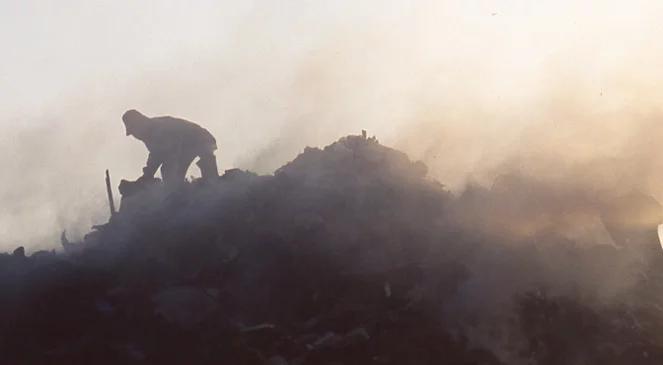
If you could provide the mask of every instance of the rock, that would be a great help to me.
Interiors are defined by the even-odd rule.
[[[12,255],[15,257],[20,258],[25,258],[25,250],[23,246],[20,246],[14,250]]]

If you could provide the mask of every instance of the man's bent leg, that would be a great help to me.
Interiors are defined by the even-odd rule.
[[[190,165],[196,157],[188,155],[186,156],[179,156],[170,158],[165,160],[161,168],[161,171],[165,186],[175,186],[183,184],[185,181],[187,171]]]
[[[201,171],[201,176],[203,180],[207,180],[214,179],[218,178],[218,170],[216,158],[213,152],[201,154],[197,163],[197,164]]]

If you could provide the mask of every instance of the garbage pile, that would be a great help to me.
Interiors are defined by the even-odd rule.
[[[480,199],[488,201],[501,190],[468,191],[458,197],[427,176],[426,166],[366,136],[348,136],[322,149],[310,148],[268,177],[231,169],[216,182],[194,181],[177,190],[167,189],[156,180],[140,185],[124,182],[121,210],[104,225],[98,226],[80,242],[71,242],[62,234],[63,253],[39,251],[27,257],[23,249],[0,255],[0,363],[5,364],[418,364],[663,364],[663,305],[661,301],[663,268],[655,235],[637,235],[645,241],[624,248],[610,241],[603,245],[583,245],[549,231],[533,233],[515,245],[504,232],[484,229],[485,211],[466,208]]]

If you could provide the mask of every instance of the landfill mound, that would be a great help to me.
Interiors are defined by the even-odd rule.
[[[155,181],[140,187],[124,184],[121,210],[79,242],[70,242],[63,233],[64,252],[37,252],[27,257],[21,248],[0,257],[0,363],[9,364],[484,364],[663,364],[663,309],[661,305],[663,266],[653,227],[623,228],[617,214],[606,223],[621,243],[636,235],[640,241],[621,247],[613,242],[602,245],[584,245],[547,230],[514,239],[486,218],[500,213],[490,205],[504,197],[504,182],[491,189],[470,189],[459,196],[450,194],[440,183],[428,178],[425,165],[366,136],[347,136],[323,149],[310,148],[268,177],[233,169],[214,182],[194,181],[174,191]]]

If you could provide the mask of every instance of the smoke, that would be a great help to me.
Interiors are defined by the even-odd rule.
[[[430,174],[460,195],[468,184],[490,187],[500,175],[516,174],[544,185],[542,207],[553,216],[586,217],[589,222],[607,198],[638,190],[662,199],[661,160],[655,152],[662,133],[659,120],[661,93],[656,87],[663,77],[655,60],[661,57],[656,19],[661,5],[647,1],[627,6],[615,1],[598,5],[461,2],[337,2],[326,4],[293,1],[284,5],[267,2],[125,7],[112,1],[95,7],[73,0],[68,8],[79,9],[78,16],[49,7],[33,9],[29,5],[12,7],[6,13],[17,19],[30,19],[27,25],[6,21],[2,33],[20,35],[6,39],[18,54],[2,76],[10,86],[4,90],[1,164],[6,170],[0,189],[0,245],[4,250],[22,244],[30,250],[53,247],[64,228],[79,238],[91,225],[107,219],[102,171],[110,169],[115,185],[122,178],[136,178],[146,156],[141,143],[125,137],[120,117],[125,109],[136,108],[150,115],[176,115],[202,124],[218,138],[220,168],[241,167],[267,174],[293,157],[307,145],[318,146],[362,129],[429,165]],[[38,39],[50,39],[48,46]]]

